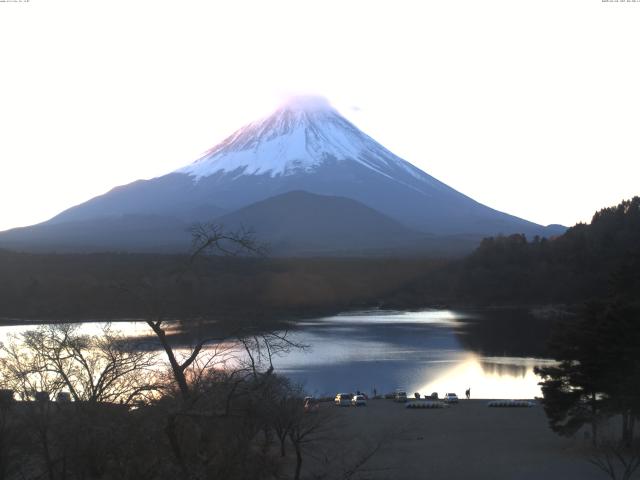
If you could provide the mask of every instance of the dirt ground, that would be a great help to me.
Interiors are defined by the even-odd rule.
[[[538,480],[601,479],[608,478],[586,459],[590,441],[581,434],[573,438],[559,437],[548,428],[546,416],[540,404],[530,408],[489,408],[486,400],[461,400],[458,404],[442,409],[407,409],[404,405],[388,400],[370,400],[366,407],[338,407],[324,402],[318,415],[324,424],[316,436],[322,440],[307,444],[302,473],[302,478],[319,478],[324,473],[329,478],[343,478],[371,453],[371,457],[349,478],[360,479],[508,479]]]

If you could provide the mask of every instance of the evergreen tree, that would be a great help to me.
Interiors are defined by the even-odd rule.
[[[597,425],[602,418],[614,415],[622,415],[622,441],[629,446],[632,442],[636,420],[640,415],[640,309],[633,305],[614,303],[591,303],[580,319],[566,326],[555,335],[551,348],[552,356],[560,361],[559,365],[535,369],[543,379],[541,383],[544,399],[544,407],[552,429],[562,435],[571,435],[587,424],[591,424],[594,444],[597,439]]]

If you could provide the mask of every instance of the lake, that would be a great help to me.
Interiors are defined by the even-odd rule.
[[[294,351],[273,360],[276,371],[303,385],[306,392],[316,396],[336,395],[337,391],[374,393],[388,393],[399,389],[424,394],[453,392],[462,398],[466,389],[471,388],[471,398],[531,398],[541,395],[538,377],[533,373],[534,366],[552,363],[545,356],[545,344],[552,326],[550,321],[532,317],[522,310],[459,311],[448,310],[426,310],[414,312],[399,311],[366,311],[302,321],[291,325],[290,335],[292,340],[310,346],[305,351]],[[112,326],[129,336],[144,337],[151,332],[145,322],[116,322]],[[16,333],[35,326],[0,326],[0,342],[10,333]],[[96,323],[83,323],[80,330],[89,334],[98,332],[101,325]]]

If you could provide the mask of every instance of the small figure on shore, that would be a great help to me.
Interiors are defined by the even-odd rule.
[[[465,392],[467,400],[471,399],[470,398],[470,386]]]
[[[375,387],[374,386],[373,393],[374,398],[378,397],[377,396],[377,391]]]

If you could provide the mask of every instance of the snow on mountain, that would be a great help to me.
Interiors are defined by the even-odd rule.
[[[267,174],[272,177],[312,172],[327,161],[354,161],[371,170],[392,180],[400,181],[394,172],[398,167],[421,181],[436,185],[429,177],[408,162],[396,156],[357,128],[343,117],[323,97],[293,97],[273,114],[266,118],[250,124],[240,129],[193,163],[177,171],[193,176],[195,181],[215,174],[234,172],[236,176]]]
[[[181,248],[189,242],[187,226],[197,221],[247,221],[259,227],[265,236],[306,251],[315,249],[320,238],[322,245],[358,249],[369,239],[380,248],[410,244],[420,235],[444,236],[430,243],[419,242],[426,251],[437,244],[450,245],[452,236],[465,237],[465,248],[471,249],[482,236],[517,233],[546,236],[559,233],[563,228],[546,228],[483,205],[439,181],[386,149],[339,114],[326,100],[316,97],[295,97],[268,117],[243,127],[190,165],[160,177],[123,185],[63,212],[43,224],[0,234],[0,246],[56,248],[134,248],[138,251]],[[342,243],[333,241],[332,235],[340,236]],[[306,201],[304,210],[299,208],[301,200]]]

